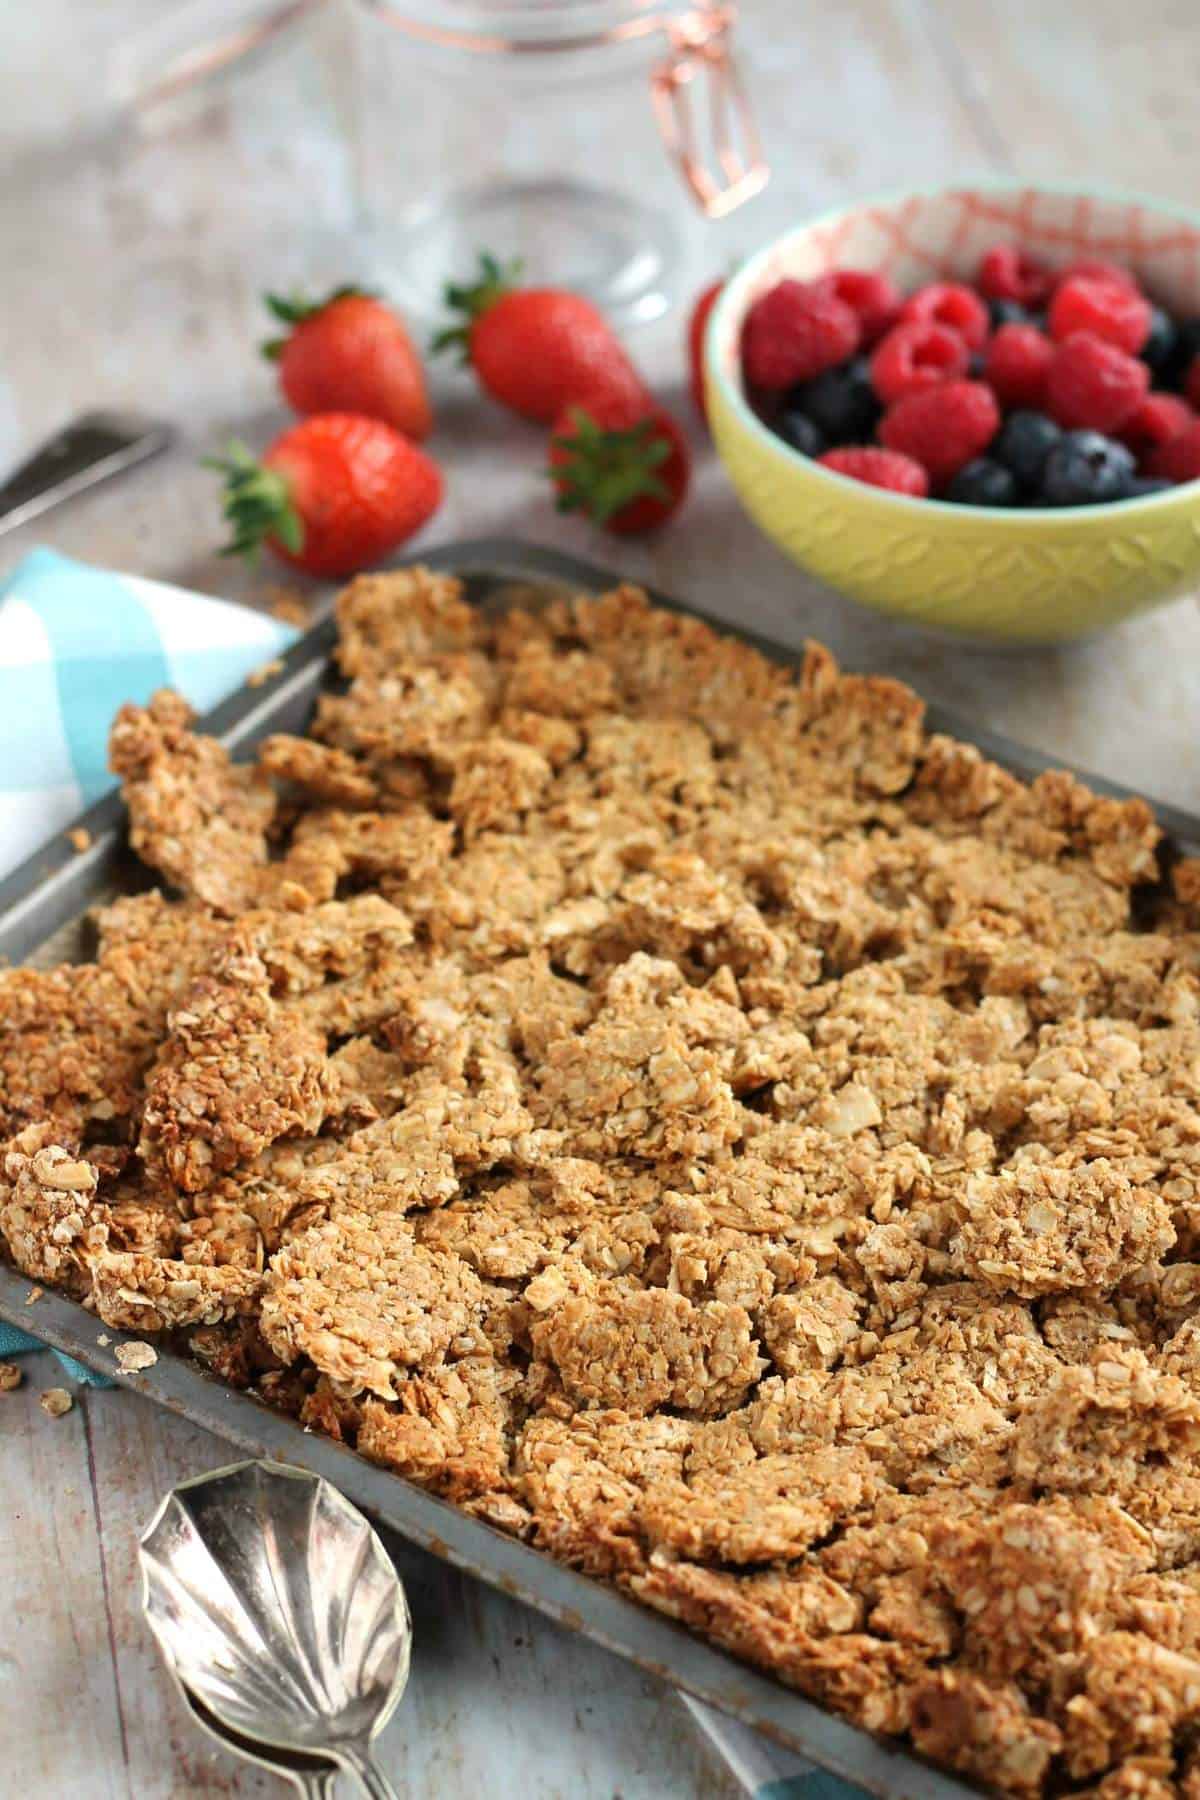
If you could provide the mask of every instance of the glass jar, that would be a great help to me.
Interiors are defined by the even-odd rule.
[[[114,107],[121,153],[144,162],[143,181],[167,145],[187,139],[196,179],[234,195],[228,210],[235,220],[227,241],[214,233],[205,250],[215,258],[236,244],[240,270],[253,287],[315,293],[345,281],[367,282],[369,271],[361,227],[361,200],[356,151],[358,115],[348,1],[326,0],[168,0],[154,8],[142,3],[134,26],[112,37],[104,72],[108,104]],[[181,166],[163,163],[168,184]],[[245,221],[252,205],[253,230]]]
[[[752,198],[766,184],[767,170],[730,48],[736,9],[717,0],[354,0],[357,65],[357,140],[361,194],[376,280],[407,309],[430,318],[440,314],[445,282],[469,278],[481,251],[522,263],[523,280],[586,292],[613,318],[626,323],[655,318],[668,307],[707,218],[720,217]]]

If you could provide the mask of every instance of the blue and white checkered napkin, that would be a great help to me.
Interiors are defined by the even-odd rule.
[[[90,567],[43,548],[30,553],[0,585],[0,874],[7,873],[113,786],[106,759],[108,726],[124,700],[143,702],[160,686],[174,686],[201,712],[211,708],[257,668],[293,643],[295,631],[249,609],[149,580]],[[686,1703],[719,1754],[754,1800],[856,1800],[862,1791],[812,1768],[740,1724],[690,1699]],[[35,1339],[0,1322],[0,1358],[40,1347]],[[88,1384],[103,1381],[67,1357],[60,1358],[74,1379]]]
[[[43,547],[26,556],[0,584],[0,875],[9,871],[59,832],[114,784],[107,768],[107,736],[113,715],[125,700],[144,702],[158,687],[173,686],[200,712],[210,709],[258,667],[288,648],[296,631],[252,610],[164,584],[84,565]],[[34,1339],[0,1322],[0,1357],[39,1347]],[[72,1377],[90,1384],[100,1379],[63,1356]]]
[[[751,1800],[870,1800],[864,1789],[818,1769],[801,1757],[777,1746],[747,1726],[687,1695],[680,1696],[696,1723]]]
[[[289,646],[297,634],[290,628],[250,609],[138,577],[86,566],[43,547],[32,552],[0,584],[0,873],[15,866],[114,785],[107,768],[107,736],[113,715],[124,700],[145,701],[159,686],[177,687],[200,712],[211,708],[256,668]]]

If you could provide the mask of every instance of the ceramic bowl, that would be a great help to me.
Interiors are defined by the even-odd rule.
[[[751,258],[728,283],[710,318],[705,347],[706,398],[715,445],[749,514],[798,565],[862,604],[935,630],[1000,644],[1053,644],[1091,635],[1200,586],[1200,481],[1142,500],[1067,509],[974,508],[891,495],[827,470],[788,447],[751,410],[741,384],[739,350],[742,324],[749,305],[783,276],[809,280],[839,266],[886,270],[904,293],[932,279],[972,277],[984,252],[996,242],[1013,242],[1057,267],[1086,255],[1116,261],[1132,269],[1150,295],[1178,316],[1200,315],[1200,217],[1142,198],[1069,188],[976,185],[895,195],[831,212],[789,231]]]

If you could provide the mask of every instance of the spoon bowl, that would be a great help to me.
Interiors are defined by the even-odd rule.
[[[370,1761],[370,1745],[392,1714],[408,1679],[412,1628],[402,1585],[385,1548],[362,1514],[324,1480],[281,1464],[246,1460],[172,1489],[140,1541],[144,1611],[169,1667],[190,1701],[198,1701],[225,1731],[266,1750],[298,1752],[338,1764],[354,1773],[368,1792],[383,1798],[392,1792]]]
[[[177,1684],[185,1704],[194,1722],[211,1738],[230,1753],[291,1781],[306,1800],[334,1800],[339,1766],[336,1762],[301,1751],[291,1751],[259,1744],[229,1730],[188,1690]]]

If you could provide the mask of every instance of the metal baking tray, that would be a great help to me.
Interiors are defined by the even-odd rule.
[[[326,1477],[376,1519],[408,1539],[753,1727],[884,1800],[966,1800],[984,1790],[943,1774],[910,1752],[848,1724],[649,1609],[506,1535],[224,1384],[188,1357],[164,1350],[150,1369],[126,1374],[116,1365],[115,1349],[138,1336],[104,1330],[97,1319],[72,1300],[47,1291],[30,1304],[30,1279],[0,1265],[0,1317],[251,1453],[300,1466]],[[113,793],[79,818],[91,842],[79,853],[62,834],[0,883],[0,958],[42,964],[87,956],[82,916],[96,904],[149,883],[147,873],[127,849],[123,803]],[[602,592],[621,579],[615,573],[556,552],[510,540],[481,540],[446,546],[421,558],[426,565],[463,577],[470,599],[489,610],[538,601],[554,591]],[[329,664],[337,633],[330,618],[303,635],[260,687],[245,687],[205,717],[202,728],[245,756],[272,731],[305,731],[319,691],[336,679]],[[1026,779],[1053,765],[1051,760],[931,706],[928,726],[977,744],[990,757]],[[802,655],[650,590],[658,604],[707,619],[784,665],[797,666]],[[1174,848],[1193,851],[1200,842],[1200,822],[1163,806],[1155,810]],[[1130,791],[1086,774],[1092,788],[1122,797]]]

